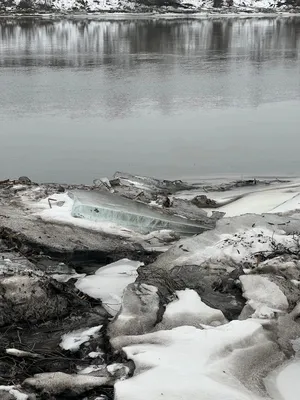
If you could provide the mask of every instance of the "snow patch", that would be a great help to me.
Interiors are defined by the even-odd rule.
[[[25,394],[20,392],[20,391],[15,388],[15,386],[6,386],[0,385],[0,391],[5,391],[12,395],[17,400],[28,400],[29,398],[29,396]]]
[[[199,327],[203,324],[217,326],[228,322],[220,310],[212,308],[203,303],[199,295],[194,290],[186,289],[181,291],[177,291],[178,300],[175,300],[167,305],[162,321],[157,328],[160,329],[169,329],[178,326],[187,325]]]
[[[125,289],[127,285],[134,282],[137,276],[137,269],[144,264],[137,261],[132,261],[128,259],[123,259],[110,264],[97,270],[94,275],[88,276],[78,280],[75,284],[76,288],[94,298],[101,299],[103,306],[111,315],[115,315],[119,311],[121,307],[124,289]]]
[[[134,377],[115,383],[115,400],[156,400],[162,398],[166,400],[172,400],[180,398],[214,400],[218,399],[227,400],[261,400],[266,397],[260,394],[258,378],[264,369],[273,368],[274,362],[279,355],[278,347],[273,345],[259,323],[255,321],[249,320],[245,321],[234,321],[218,327],[203,330],[185,326],[166,331],[161,331],[140,336],[127,336],[116,338],[111,343],[117,348],[123,348],[128,358],[133,360],[136,366]]]
[[[80,346],[84,343],[88,341],[92,338],[95,338],[99,336],[98,334],[103,325],[99,325],[88,329],[83,329],[77,330],[67,333],[62,336],[62,340],[60,344],[60,347],[65,350],[74,351],[75,351],[79,350]]]

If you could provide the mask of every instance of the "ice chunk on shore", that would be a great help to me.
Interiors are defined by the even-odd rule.
[[[93,221],[107,221],[145,233],[163,229],[170,229],[180,233],[189,234],[194,234],[202,232],[211,227],[200,223],[177,216],[165,214],[150,207],[144,204],[130,200],[108,192],[92,191],[73,191],[70,195],[74,200],[74,204],[72,210],[72,216],[78,218],[82,218]]]
[[[134,282],[137,276],[137,269],[144,264],[143,263],[126,259],[123,259],[101,268],[96,271],[95,275],[87,276],[77,281],[75,285],[79,290],[94,298],[101,299],[104,307],[111,315],[115,315],[120,310],[122,301],[123,293],[127,285]]]
[[[258,275],[243,275],[239,277],[242,284],[243,294],[246,299],[248,299],[248,304],[255,310],[257,316],[270,314],[266,311],[266,307],[271,310],[284,312],[287,311],[289,305],[287,298],[284,294],[276,284],[266,277]]]

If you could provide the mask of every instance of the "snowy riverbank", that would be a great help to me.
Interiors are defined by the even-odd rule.
[[[300,308],[300,181],[294,178],[205,181],[194,183],[154,179],[118,172],[113,179],[97,179],[92,186],[78,185],[35,184],[25,177],[0,182],[0,270],[1,310],[0,327],[1,375],[0,398],[7,400],[61,399],[97,400],[156,400],[160,397],[171,400],[176,397],[215,400],[297,400],[299,391],[298,380],[295,376],[299,368]],[[182,220],[186,226],[198,226],[198,234],[182,231]],[[173,229],[154,229],[167,222]]]
[[[85,1],[77,0],[10,0],[2,3],[0,10],[3,14],[12,15],[29,15],[33,13],[37,16],[54,16],[60,13],[66,13],[66,16],[83,16],[82,12],[89,17],[116,17],[117,13],[126,14],[132,14],[132,16],[145,17],[175,18],[177,17],[202,18],[206,16],[214,16],[239,15],[243,16],[256,15],[266,15],[270,14],[275,15],[299,13],[300,7],[296,1],[290,0],[193,0],[171,0],[163,2],[156,1],[102,0],[87,0]]]

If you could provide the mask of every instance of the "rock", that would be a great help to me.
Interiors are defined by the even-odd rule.
[[[279,316],[277,323],[273,330],[277,336],[278,343],[285,354],[290,358],[295,352],[293,346],[293,341],[300,337],[300,321],[294,320],[293,315],[286,314],[288,315]]]
[[[13,323],[24,322],[28,323],[38,321],[50,320],[54,318],[61,318],[69,314],[74,307],[82,307],[84,303],[76,294],[75,292],[65,286],[61,283],[55,281],[50,278],[35,276],[32,272],[25,275],[18,275],[0,278],[0,306],[1,310],[0,319],[0,326]]]
[[[65,192],[65,188],[62,186],[58,186],[57,191],[58,193],[62,193]]]
[[[35,374],[33,378],[28,378],[23,382],[23,386],[35,389],[42,392],[46,392],[52,395],[64,394],[68,394],[69,397],[75,397],[87,391],[104,385],[108,385],[112,383],[111,378],[105,377],[97,377],[85,375],[71,375],[60,372],[55,372],[53,373],[49,373]]]
[[[26,176],[22,176],[18,178],[18,181],[22,184],[30,185],[32,183],[30,179]]]
[[[0,389],[0,396],[1,400],[16,400],[16,397],[13,395],[7,392]]]
[[[300,301],[291,312],[290,315],[295,321],[298,317],[299,319],[300,313]]]
[[[91,301],[88,299],[82,299],[78,291],[71,286],[54,280],[36,267],[24,257],[14,253],[0,253],[0,326],[15,323],[25,322],[28,324],[40,321],[50,320],[64,317],[70,314],[74,309],[83,312],[91,309]],[[103,313],[107,315],[103,309]]]
[[[218,205],[216,201],[208,198],[206,195],[198,195],[191,200],[191,203],[195,205],[200,208],[214,208],[218,207]]]

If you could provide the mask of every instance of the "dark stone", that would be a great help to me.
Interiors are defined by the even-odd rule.
[[[23,184],[31,184],[31,180],[26,176],[22,176],[20,177],[19,177],[18,181]]]
[[[206,195],[198,195],[191,200],[192,204],[193,204],[200,208],[214,208],[218,207],[218,205],[216,201],[208,198]]]

